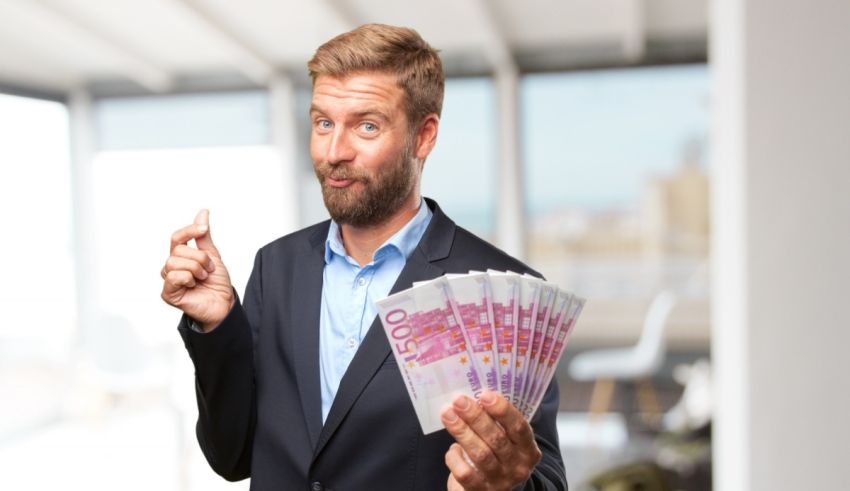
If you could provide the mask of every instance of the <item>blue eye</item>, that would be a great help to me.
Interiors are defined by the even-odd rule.
[[[317,126],[321,129],[329,129],[332,127],[332,123],[327,120],[323,119],[317,121]]]
[[[373,132],[377,130],[377,126],[376,125],[372,123],[366,122],[361,125],[363,129],[367,132]]]

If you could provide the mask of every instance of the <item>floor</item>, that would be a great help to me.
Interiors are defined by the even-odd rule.
[[[0,450],[0,489],[41,491],[49,489],[194,491],[247,490],[249,482],[227,483],[211,471],[200,452],[193,433],[194,411],[192,398],[175,401],[167,392],[144,394],[130,398],[110,398],[82,385],[69,389],[58,384],[49,390],[26,390],[28,376],[34,384],[46,376],[36,371],[27,374],[15,370],[15,376],[0,380],[0,385],[13,384],[20,404],[8,404],[0,410],[8,417],[1,420],[18,425],[1,427]],[[658,435],[646,430],[635,413],[632,389],[629,385],[617,386],[610,413],[592,419],[585,412],[593,384],[561,379],[561,412],[558,422],[562,451],[571,489],[580,489],[582,483],[595,474],[619,464],[645,460],[659,461]],[[674,355],[656,381],[661,406],[668,409],[678,399],[682,389],[668,376],[673,364],[694,359],[701,354]],[[49,404],[51,393],[71,393],[61,405]],[[691,491],[710,489],[701,485],[687,484],[675,488]],[[187,387],[178,387],[178,393],[191,394],[191,377],[186,376]],[[36,415],[26,408],[43,408]]]

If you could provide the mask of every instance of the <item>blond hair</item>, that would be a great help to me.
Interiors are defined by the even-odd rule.
[[[444,74],[442,64],[436,50],[426,43],[414,29],[378,24],[367,24],[337,36],[320,46],[307,65],[310,76],[314,84],[319,76],[344,77],[358,72],[375,71],[395,74],[398,84],[405,94],[405,111],[412,131],[426,115],[433,113],[440,115],[442,106],[444,89]]]

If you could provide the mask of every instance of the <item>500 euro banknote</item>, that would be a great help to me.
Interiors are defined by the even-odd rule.
[[[378,312],[424,434],[434,432],[444,427],[440,419],[440,412],[450,404],[455,397],[462,394],[477,400],[482,390],[481,378],[468,351],[469,339],[454,315],[445,278],[440,278],[392,295],[376,302]]]
[[[551,341],[551,349],[542,365],[538,374],[536,387],[526,403],[528,405],[522,409],[527,420],[532,418],[541,402],[546,389],[554,376],[557,365],[564,352],[567,341],[585,304],[585,299],[571,295],[563,318]]]
[[[449,287],[450,299],[454,314],[467,334],[469,341],[468,350],[473,358],[484,388],[493,391],[499,391],[499,374],[497,352],[493,327],[493,309],[487,273],[475,273],[473,274],[451,274],[446,276]]]

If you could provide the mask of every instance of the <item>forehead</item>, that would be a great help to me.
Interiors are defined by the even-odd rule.
[[[324,75],[317,77],[313,87],[312,104],[312,109],[324,112],[346,109],[356,110],[363,107],[372,106],[378,106],[386,110],[401,110],[404,95],[394,75],[380,72],[361,72],[342,77],[335,77]]]

